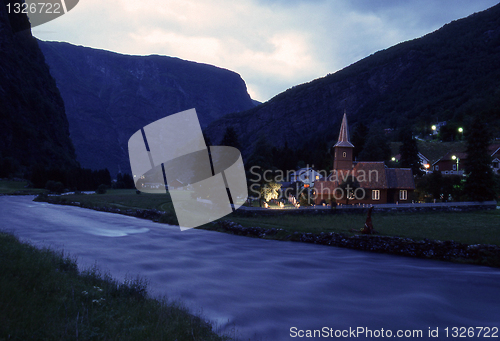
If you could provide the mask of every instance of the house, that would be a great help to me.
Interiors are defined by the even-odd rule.
[[[464,175],[465,165],[467,158],[467,154],[464,152],[449,152],[432,164],[432,171],[440,171],[444,175]],[[495,173],[500,174],[500,144],[491,144],[488,148],[492,161],[491,167]]]
[[[440,129],[444,126],[446,126],[447,122],[445,121],[441,121],[443,122],[438,122],[434,125],[432,125],[432,127],[433,135],[437,135],[440,131]]]
[[[493,144],[489,146],[489,150],[492,160],[492,167],[495,174],[500,174],[500,144]]]
[[[334,198],[337,202],[341,202],[344,191],[341,185],[355,180],[359,186],[351,193],[348,203],[374,204],[395,203],[404,203],[411,202],[412,194],[415,188],[414,177],[411,169],[391,168],[387,168],[383,162],[379,162],[353,161],[353,151],[354,147],[349,140],[348,127],[346,114],[344,114],[340,130],[338,141],[334,146],[334,163],[332,173],[325,179],[314,182],[315,198],[315,203],[320,204],[324,202],[329,202]]]
[[[312,186],[313,185],[315,181],[322,179],[324,177],[320,173],[309,167],[305,167],[307,168],[302,168],[290,174],[290,181],[291,183],[299,181],[304,183],[305,188]]]
[[[431,172],[430,169],[430,159],[423,155],[422,153],[418,152],[418,157],[421,165],[421,169],[426,173]],[[397,154],[397,155],[393,157],[393,161],[400,162],[401,156],[401,154]]]
[[[444,175],[464,175],[464,168],[467,158],[467,154],[463,152],[448,152],[441,158],[436,161],[432,164],[432,170],[441,172]]]

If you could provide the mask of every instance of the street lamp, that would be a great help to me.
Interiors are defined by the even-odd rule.
[[[460,127],[459,126],[458,131],[460,134],[460,139],[462,139],[463,135],[463,129],[464,128]]]
[[[452,157],[453,160],[456,160],[456,168],[457,174],[458,176],[459,165],[459,161],[460,161],[459,157],[458,157],[454,155]]]
[[[432,127],[431,127],[433,131],[436,131],[437,128],[436,125],[432,125]]]

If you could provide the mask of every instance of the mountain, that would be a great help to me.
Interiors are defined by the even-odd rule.
[[[96,169],[107,168],[115,175],[119,170],[130,172],[127,145],[130,136],[145,125],[168,115],[195,107],[202,127],[228,113],[242,111],[254,107],[243,80],[237,73],[209,65],[192,62],[170,57],[154,55],[148,56],[131,56],[64,43],[39,41],[40,46],[63,98],[69,123],[70,135],[75,146],[77,158],[83,167]]]
[[[402,43],[367,57],[335,73],[289,89],[265,103],[247,111],[228,115],[212,123],[206,131],[212,140],[219,141],[228,126],[232,126],[238,133],[246,155],[250,153],[259,136],[264,135],[272,145],[279,147],[286,143],[292,148],[313,147],[321,142],[330,142],[336,139],[342,115],[345,109],[351,126],[360,121],[368,125],[378,122],[388,128],[399,128],[410,125],[421,132],[428,130],[434,122],[449,120],[465,123],[470,115],[482,113],[487,123],[498,130],[500,115],[500,4],[489,9],[450,23],[438,30],[423,37]]]
[[[17,1],[0,0],[0,157],[0,176],[8,176],[10,172],[14,173],[25,172],[32,166],[36,164],[58,168],[65,168],[76,166],[75,152],[69,136],[68,122],[65,115],[64,104],[54,80],[51,76],[47,65],[35,39],[31,34],[29,21],[25,14],[15,14],[7,12],[6,3],[13,4]],[[4,170],[9,163],[9,171]]]

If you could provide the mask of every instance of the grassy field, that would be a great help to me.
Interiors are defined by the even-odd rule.
[[[47,249],[41,250],[27,244],[21,243],[11,235],[0,232],[0,340],[185,340],[232,340],[232,338],[218,335],[212,331],[211,325],[201,318],[192,315],[178,303],[148,298],[146,284],[141,278],[120,283],[101,273],[95,268],[79,273],[76,262],[71,259]]]
[[[382,235],[397,236],[418,239],[452,240],[469,244],[491,244],[500,245],[500,210],[493,211],[459,212],[394,213],[374,213],[372,218],[375,229]],[[312,232],[316,233],[325,232],[335,232],[353,236],[351,229],[358,230],[363,227],[366,216],[361,214],[266,216],[244,217],[236,212],[223,218],[232,220],[246,227],[281,228],[291,231]],[[138,196],[134,190],[110,190],[106,194],[98,195],[70,195],[61,197],[62,200],[73,202],[80,202],[96,206],[103,206],[121,208],[131,208],[154,209],[173,212],[172,202],[168,195],[148,194],[143,193]],[[186,197],[190,196],[190,192],[185,192]]]
[[[468,244],[489,244],[500,245],[500,210],[493,211],[459,212],[396,213],[386,214],[374,212],[372,216],[372,221],[375,229],[380,235],[395,236],[416,239],[452,240]],[[245,227],[282,228],[292,232],[296,231],[317,233],[324,232],[335,232],[350,235],[357,234],[350,229],[358,230],[363,227],[366,218],[365,214],[310,215],[263,217],[242,217],[235,214],[224,218],[237,222]]]
[[[103,206],[119,208],[146,209],[155,209],[165,211],[173,208],[170,195],[166,194],[165,195],[159,194],[148,194],[146,193],[136,194],[136,190],[128,189],[119,189],[115,190],[109,190],[104,194],[86,195],[88,194],[74,194],[62,196],[62,199],[69,201],[78,202],[94,206]]]
[[[426,141],[418,140],[418,150],[425,156],[429,159],[431,164],[439,159],[449,152],[464,152],[466,147],[463,141],[448,142],[430,141]],[[391,142],[391,155],[395,155],[399,154],[399,147],[403,144],[400,142]]]
[[[0,194],[38,194],[44,192],[44,190],[42,189],[25,188],[25,187],[28,183],[25,181],[10,181],[0,180]]]

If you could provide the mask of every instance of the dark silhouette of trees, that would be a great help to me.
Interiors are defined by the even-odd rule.
[[[413,136],[411,129],[406,128],[401,131],[401,140],[403,144],[400,146],[399,151],[401,156],[400,161],[400,168],[411,168],[414,175],[417,176],[422,176],[423,173],[421,169],[421,165],[420,160],[418,154],[418,149],[417,142]]]
[[[467,146],[466,150],[467,154],[467,161],[465,165],[465,172],[467,176],[464,188],[467,196],[474,201],[482,201],[491,200],[495,197],[493,172],[491,166],[491,157],[489,153],[488,148],[490,141],[490,132],[484,121],[481,120],[479,116],[476,116],[467,130],[468,132],[466,139]]]
[[[367,139],[368,135],[368,127],[361,122],[360,122],[355,125],[352,135],[351,139],[351,143],[354,145],[353,156],[354,160],[357,160],[356,159],[362,151]]]
[[[46,188],[46,186],[49,181],[61,183],[65,189],[83,191],[91,191],[96,190],[99,185],[111,186],[111,176],[108,169],[94,170],[78,167],[66,169],[60,168],[49,168],[39,164],[34,164],[31,168],[28,178],[35,188]]]
[[[117,176],[117,180],[115,184],[114,183],[114,188],[119,189],[134,189],[135,187],[134,181],[131,175],[127,173],[118,173]]]
[[[253,152],[248,159],[246,166],[247,180],[249,188],[249,195],[252,196],[258,195],[259,199],[259,203],[262,207],[262,200],[261,189],[265,184],[274,180],[274,171],[276,170],[273,164],[273,158],[272,147],[264,136],[260,136],[255,145],[254,151]]]
[[[380,125],[376,124],[370,128],[368,137],[360,154],[358,159],[364,161],[387,161],[390,159],[391,151],[389,141],[385,135],[384,129]]]
[[[220,145],[225,146],[229,146],[237,148],[239,150],[241,150],[241,146],[238,139],[238,136],[235,130],[232,126],[228,126],[230,127],[227,127],[223,137],[220,143]]]

